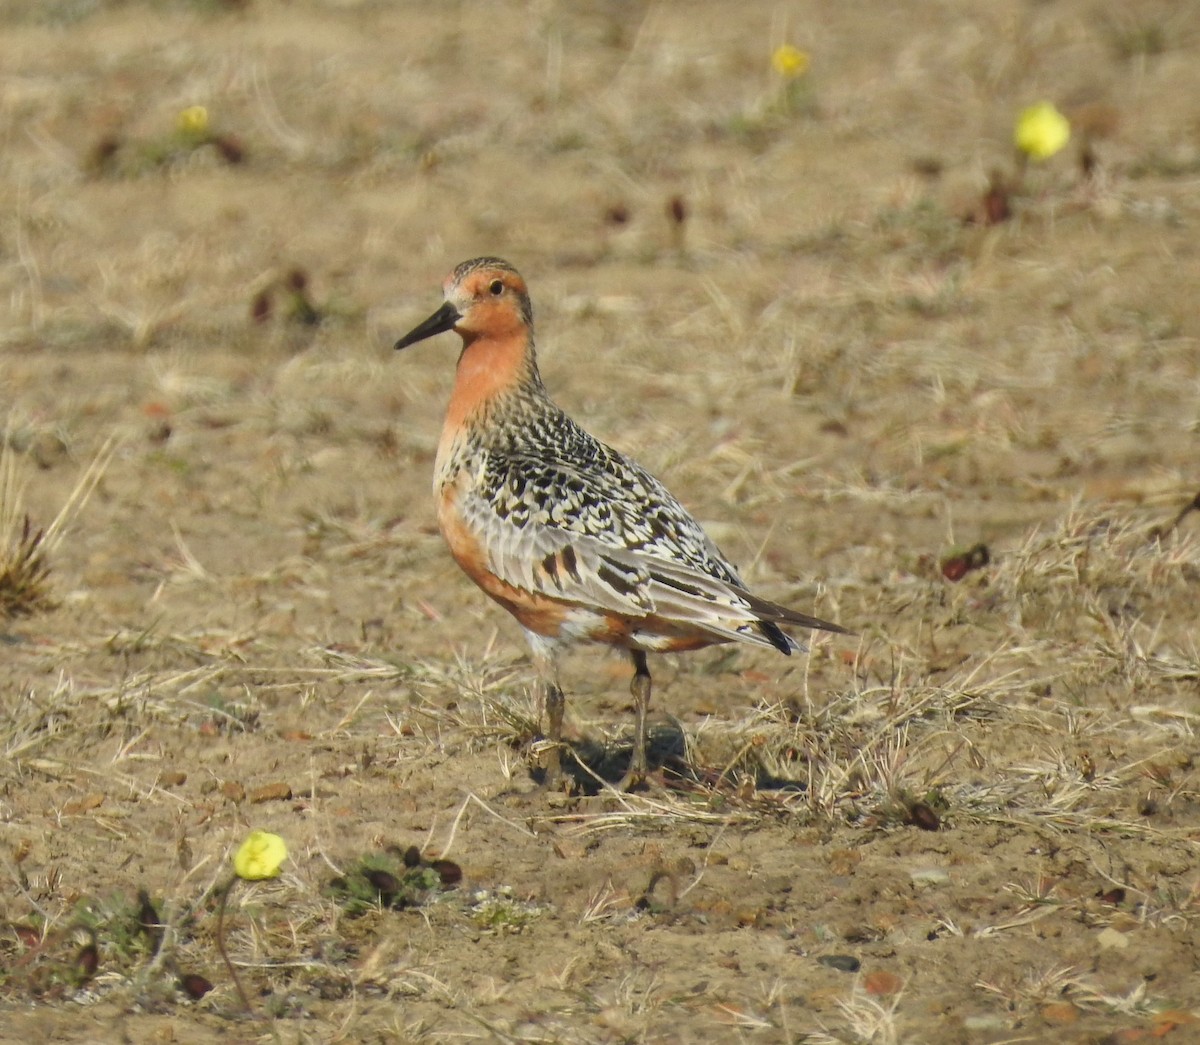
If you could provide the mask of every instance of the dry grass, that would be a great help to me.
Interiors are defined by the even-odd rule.
[[[112,442],[102,447],[94,461],[85,469],[67,495],[57,513],[45,528],[35,528],[25,510],[23,497],[24,485],[20,479],[18,453],[14,448],[14,435],[6,428],[0,438],[0,618],[22,617],[52,608],[55,604],[49,581],[52,560],[103,474],[112,456]]]
[[[0,17],[1,230],[0,378],[11,428],[0,451],[0,869],[0,1040],[219,1040],[233,1033],[328,1040],[915,1042],[1187,1040],[1197,1025],[1192,981],[1200,942],[1197,584],[1197,324],[1189,275],[1196,220],[1200,24],[1178,4],[1102,13],[1083,3],[991,5],[968,24],[932,7],[921,25],[906,11],[648,4],[428,9],[318,3],[98,5],[11,3]],[[567,663],[568,737],[584,763],[575,795],[545,796],[531,782],[543,742],[520,635],[458,576],[434,533],[427,482],[455,349],[437,342],[396,359],[393,337],[430,308],[449,266],[484,251],[510,256],[532,282],[545,379],[564,406],[668,480],[763,593],[854,627],[857,640],[816,636],[808,658],[721,649],[656,662],[654,735],[666,786],[621,796],[599,786],[630,741],[627,665],[584,651]],[[255,826],[283,834],[292,853],[282,877],[232,894],[225,943],[258,1015],[245,1023],[215,940],[215,894],[235,845]],[[1017,175],[1009,145],[1014,112],[1044,96],[1084,121],[1072,151]],[[809,77],[787,90],[770,71],[770,50],[787,39],[812,53]],[[206,105],[212,130],[185,136],[180,111]],[[1005,190],[1010,219],[988,224],[988,185]]]
[[[47,584],[50,567],[43,547],[44,531],[32,527],[29,517],[24,511],[21,497],[22,491],[17,476],[17,457],[6,432],[0,447],[0,616],[9,617],[27,615],[52,605]]]

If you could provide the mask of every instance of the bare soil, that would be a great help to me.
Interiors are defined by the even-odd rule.
[[[418,1041],[970,1043],[1200,1041],[1199,513],[1183,512],[1200,490],[1200,7],[1172,2],[799,3],[456,3],[8,0],[0,16],[0,400],[14,481],[2,488],[5,557],[24,517],[44,529],[45,603],[14,604],[0,626],[0,1042]],[[537,786],[537,711],[520,630],[458,574],[435,530],[428,483],[458,342],[450,335],[395,355],[390,344],[440,303],[439,281],[456,262],[487,252],[512,260],[531,283],[546,384],[583,424],[663,477],[764,595],[855,628],[858,637],[815,636],[808,658],[723,648],[653,662],[659,787],[625,797],[590,785],[552,796]],[[627,663],[584,649],[566,664],[570,740],[602,769],[623,759],[630,731]],[[232,888],[222,938],[254,1010],[246,1014],[220,954],[216,897],[238,843],[255,827],[280,834],[291,851],[280,878]],[[1017,112],[1047,98],[1074,121],[1072,144],[1047,162],[1018,164],[1011,143]],[[803,77],[784,81],[770,58],[787,41],[811,56]]]

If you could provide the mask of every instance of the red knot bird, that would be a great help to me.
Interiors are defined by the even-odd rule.
[[[849,634],[844,628],[752,595],[731,564],[674,496],[639,464],[589,435],[549,398],[536,364],[531,302],[524,279],[509,263],[492,256],[462,262],[444,282],[445,304],[395,344],[397,350],[452,329],[463,339],[455,381],[436,455],[434,489],[439,527],[458,566],[488,595],[516,617],[530,642],[545,710],[549,750],[545,783],[558,785],[564,699],[558,678],[557,653],[566,645],[585,641],[628,650],[634,671],[631,687],[636,723],[630,767],[619,786],[625,790],[647,778],[646,717],[652,691],[647,652],[687,651],[733,640],[773,648],[786,655],[804,648],[781,629],[782,624]]]

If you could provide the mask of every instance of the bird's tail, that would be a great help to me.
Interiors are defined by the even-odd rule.
[[[758,629],[772,645],[786,655],[794,651],[802,651],[808,648],[784,632],[779,625],[783,624],[850,635],[855,634],[843,627],[743,592],[742,595],[758,619]]]

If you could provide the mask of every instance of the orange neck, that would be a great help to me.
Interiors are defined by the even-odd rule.
[[[458,361],[454,388],[447,411],[443,432],[443,439],[451,439],[466,426],[478,412],[502,396],[526,383],[536,371],[532,362],[532,346],[526,337],[514,333],[501,337],[464,337],[464,346]]]

